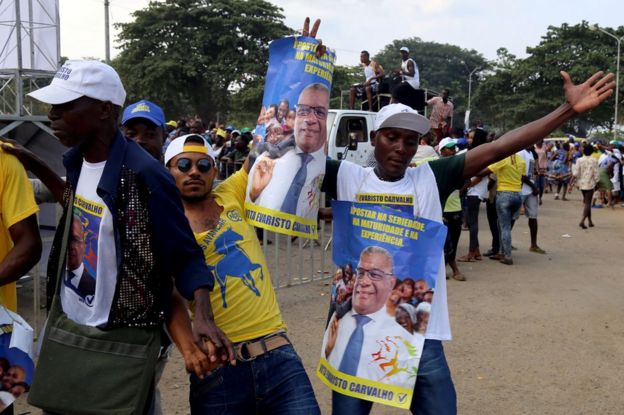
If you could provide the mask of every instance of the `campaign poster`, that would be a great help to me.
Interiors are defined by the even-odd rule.
[[[93,307],[96,287],[96,283],[98,252],[98,236],[105,206],[76,195],[68,248],[66,276],[63,281],[65,286],[76,296],[79,303],[83,304],[89,308]]]
[[[13,403],[13,401],[29,391],[35,369],[32,356],[33,330],[24,319],[17,314],[8,310],[0,305],[0,412]]]
[[[332,284],[332,308],[323,340],[317,375],[332,390],[353,397],[405,409],[410,407],[435,289],[435,281],[446,236],[446,227],[441,223],[417,217],[410,213],[385,206],[343,201],[332,201],[334,223],[332,260],[337,267]]]
[[[329,49],[321,58],[316,57],[317,40],[310,37],[288,37],[271,42],[269,50],[269,67],[267,73],[262,107],[255,131],[255,146],[251,153],[257,156],[249,174],[245,205],[247,221],[256,226],[284,234],[318,239],[317,217],[320,199],[320,190],[325,171],[328,109],[336,54]]]

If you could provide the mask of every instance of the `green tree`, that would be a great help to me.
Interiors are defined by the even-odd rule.
[[[330,108],[340,108],[341,98],[341,91],[348,91],[353,84],[361,82],[362,70],[360,66],[346,66],[336,65],[333,74],[331,95]],[[343,106],[347,107],[349,98],[347,94],[344,98]]]
[[[207,119],[217,113],[226,114],[231,107],[230,95],[239,95],[235,101],[237,105],[260,107],[261,97],[260,90],[267,67],[269,41],[293,32],[284,24],[281,9],[263,0],[167,0],[163,2],[151,2],[147,8],[134,12],[135,21],[117,25],[121,30],[119,37],[121,52],[112,64],[119,72],[126,87],[129,101],[145,98],[158,102],[171,117],[186,114],[198,114]],[[244,112],[247,108],[235,108]]]
[[[560,70],[568,71],[575,82],[581,82],[598,70],[615,71],[616,44],[599,32],[590,30],[587,21],[573,26],[564,24],[559,27],[550,26],[538,46],[527,48],[528,57],[524,59],[509,59],[509,55],[500,54],[495,67],[495,72],[481,83],[475,96],[475,105],[479,107],[485,117],[499,128],[508,129],[524,124],[541,116],[558,106],[564,100]],[[562,127],[562,131],[584,137],[592,126],[611,128],[613,119],[614,98],[612,97],[592,111],[578,118]],[[616,30],[611,30],[620,36],[624,35],[624,26]]]

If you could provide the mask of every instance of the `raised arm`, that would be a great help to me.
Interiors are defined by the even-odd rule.
[[[581,114],[594,108],[611,95],[615,84],[612,80],[613,74],[606,75],[601,71],[594,74],[582,84],[574,85],[566,72],[560,71],[563,79],[566,102],[546,116],[507,133],[494,142],[482,145],[465,154],[464,178],[469,178],[475,175],[489,165],[535,143],[540,139],[545,137],[565,122]]]

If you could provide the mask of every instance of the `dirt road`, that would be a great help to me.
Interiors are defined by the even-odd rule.
[[[515,227],[513,237],[515,265],[508,266],[486,259],[477,263],[459,264],[469,281],[464,282],[448,281],[449,303],[454,340],[444,345],[457,390],[459,413],[472,415],[557,414],[624,414],[624,388],[621,373],[624,369],[624,285],[622,253],[624,229],[624,208],[593,210],[596,227],[584,231],[577,226],[581,215],[580,195],[577,191],[570,196],[570,201],[555,201],[547,194],[539,216],[539,243],[548,253],[543,255],[528,252],[529,238],[526,219],[522,218]],[[319,354],[328,301],[328,286],[316,282],[302,286],[278,290],[279,303],[290,330],[290,336],[304,362],[324,414],[330,414],[330,394],[314,373]],[[188,383],[179,354],[175,352],[161,383],[166,414],[188,414]],[[480,240],[483,252],[491,241],[482,205]],[[408,413],[376,405],[374,414]],[[464,231],[460,243],[460,254],[467,252],[468,234]],[[28,410],[22,403],[17,414]]]

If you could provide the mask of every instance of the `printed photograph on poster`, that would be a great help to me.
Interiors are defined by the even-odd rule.
[[[333,390],[346,395],[409,409],[435,290],[435,279],[446,236],[446,229],[443,224],[415,217],[411,214],[389,207],[341,201],[333,201],[332,206],[334,218],[333,247],[333,261],[338,267],[333,277],[330,310],[322,347],[318,375]]]
[[[18,398],[29,391],[34,374],[34,364],[32,356],[33,329],[17,314],[8,310],[4,307],[0,307],[0,412],[9,406]]]
[[[63,284],[79,297],[80,302],[90,307],[95,296],[98,252],[97,238],[102,218],[104,207],[76,195],[68,247],[66,276]]]
[[[314,238],[318,238],[317,219],[320,197],[320,188],[325,173],[327,126],[330,93],[335,59],[335,53],[329,50],[320,58],[316,56],[316,48],[319,43],[316,39],[307,37],[289,37],[271,42],[269,53],[269,67],[266,79],[263,104],[255,131],[255,144],[252,154],[255,161],[249,172],[245,206],[247,218],[255,226],[290,235]]]

